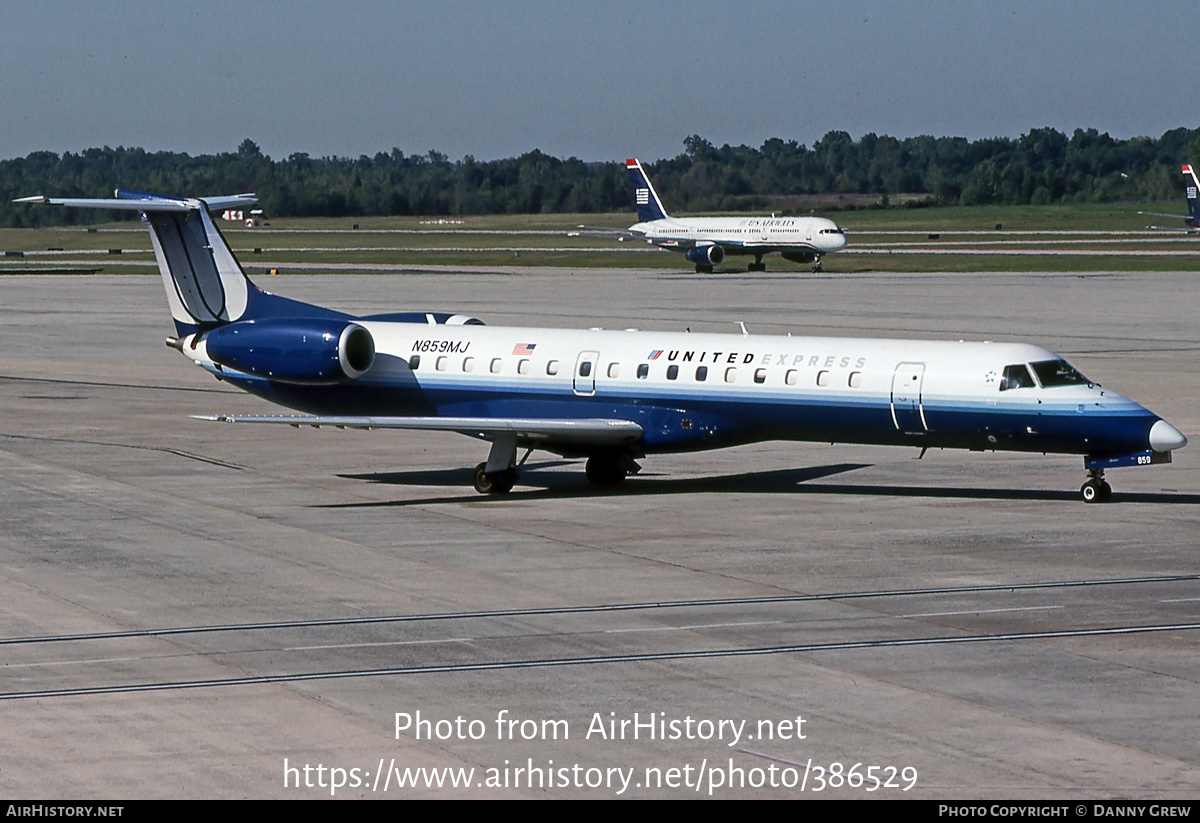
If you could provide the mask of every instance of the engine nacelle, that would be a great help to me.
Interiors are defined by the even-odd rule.
[[[311,385],[328,385],[359,378],[372,367],[375,355],[375,344],[369,331],[359,324],[342,320],[289,318],[241,321],[218,327],[203,336],[207,355],[214,363],[274,381]]]
[[[714,244],[708,244],[706,245],[698,245],[690,249],[685,253],[685,257],[690,261],[699,265],[715,266],[723,262],[725,255],[724,249],[720,245]]]
[[[815,252],[793,251],[782,251],[781,256],[786,260],[797,263],[807,264],[815,262]]]

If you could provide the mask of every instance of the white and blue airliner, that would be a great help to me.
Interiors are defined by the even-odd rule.
[[[813,272],[821,271],[821,256],[844,249],[847,243],[844,231],[833,220],[817,217],[712,217],[678,218],[669,216],[638,159],[627,159],[626,166],[633,188],[638,222],[625,230],[583,226],[570,236],[608,237],[623,241],[640,240],[660,248],[681,253],[694,264],[697,272],[710,273],[730,255],[754,256],[754,262],[747,265],[748,271],[765,271],[764,256],[776,252],[789,261],[800,263],[811,263]]]
[[[518,482],[518,449],[543,450],[571,458],[586,458],[586,477],[597,485],[619,484],[648,455],[703,450],[773,440],[1030,452],[1083,455],[1088,477],[1080,492],[1087,502],[1105,501],[1111,492],[1105,469],[1166,463],[1188,441],[1180,431],[1139,404],[1093,382],[1053,352],[1031,344],[495,327],[463,315],[416,312],[355,316],[264,292],[247,278],[208,211],[251,205],[254,195],[183,199],[118,190],[116,199],[24,198],[24,202],[140,211],[150,233],[176,331],[167,344],[218,378],[301,415],[217,415],[205,419],[276,424],[453,431],[491,442],[490,451],[473,475],[479,493],[505,494]]]

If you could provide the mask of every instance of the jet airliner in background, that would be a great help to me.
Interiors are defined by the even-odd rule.
[[[356,316],[263,292],[248,279],[208,212],[254,204],[254,195],[180,199],[118,190],[116,199],[24,198],[22,202],[140,211],[151,237],[176,332],[166,343],[217,378],[303,415],[212,415],[209,420],[351,428],[453,431],[491,442],[490,452],[474,471],[474,487],[481,493],[506,493],[518,481],[518,448],[586,459],[586,476],[597,485],[617,484],[640,468],[636,461],[652,454],[695,451],[773,440],[987,450],[1083,455],[1088,477],[1081,490],[1084,501],[1104,501],[1112,490],[1103,477],[1107,468],[1165,463],[1188,441],[1175,427],[1133,401],[1088,380],[1059,356],[1037,345],[1021,344],[486,326],[461,314],[413,312]]]
[[[1186,164],[1182,166],[1186,187],[1185,195],[1188,211],[1186,215],[1169,214],[1139,211],[1138,213],[1153,216],[1162,216],[1182,219],[1185,223],[1186,227],[1171,227],[1151,226],[1152,229],[1164,231],[1178,231],[1192,233],[1200,232],[1200,181],[1191,166]]]
[[[634,191],[638,222],[624,231],[594,227],[583,227],[575,235],[614,237],[620,240],[643,240],[661,248],[680,252],[695,265],[697,272],[710,272],[729,255],[752,255],[755,261],[747,266],[749,271],[766,271],[761,258],[776,251],[789,261],[812,264],[814,272],[821,270],[821,256],[846,248],[846,236],[840,227],[829,219],[813,217],[748,217],[671,218],[667,213],[638,160],[629,158],[626,163]]]

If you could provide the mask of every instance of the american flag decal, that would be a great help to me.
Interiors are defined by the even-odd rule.
[[[636,201],[637,205],[649,205],[649,190],[645,188],[638,188],[636,191]]]
[[[514,355],[531,355],[534,351],[536,344],[522,343],[515,346],[512,353]]]

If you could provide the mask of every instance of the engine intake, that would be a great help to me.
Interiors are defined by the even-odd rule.
[[[694,264],[713,266],[718,265],[725,259],[725,254],[724,249],[719,245],[715,244],[697,245],[686,252],[685,257]]]
[[[207,354],[217,364],[274,381],[311,385],[328,385],[359,378],[372,367],[375,356],[375,343],[367,328],[353,322],[334,320],[296,318],[290,319],[240,321],[215,328],[204,337]]]

